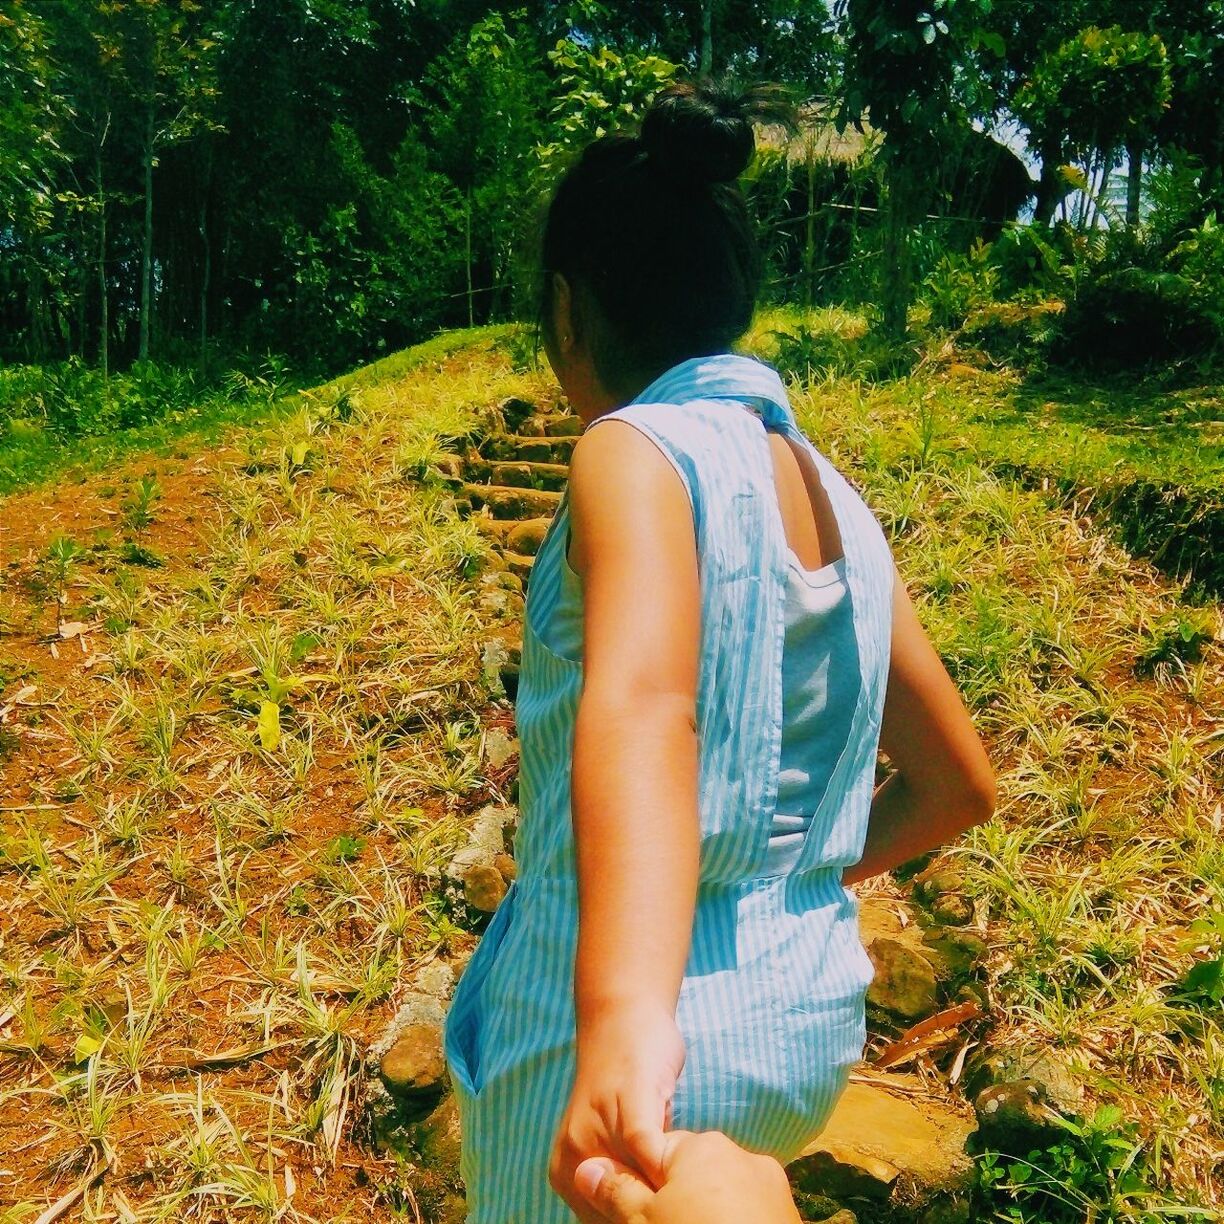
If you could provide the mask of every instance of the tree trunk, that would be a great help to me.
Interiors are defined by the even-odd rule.
[[[105,384],[109,373],[108,334],[109,328],[106,265],[107,236],[106,223],[106,204],[103,178],[101,144],[96,151],[95,170],[98,196],[99,224],[97,270],[100,298],[99,323],[99,342],[98,359]]]
[[[211,184],[212,152],[211,139],[208,139],[199,209],[199,230],[202,247],[202,266],[199,305],[199,361],[201,372],[207,375],[208,357],[207,351],[208,329],[208,302],[210,289],[212,256],[207,210]]]
[[[1139,224],[1140,216],[1143,157],[1143,141],[1135,140],[1127,144],[1128,163],[1127,186],[1126,223],[1128,228],[1133,229]]]
[[[813,143],[809,141],[806,150],[806,217],[804,251],[804,305],[809,309],[813,306],[815,294],[814,277],[814,236],[815,214],[814,202],[815,160]]]
[[[1058,172],[1061,159],[1058,150],[1052,146],[1045,146],[1040,149],[1041,173],[1037,187],[1034,220],[1043,225],[1050,225],[1059,204],[1066,194],[1066,187]]]
[[[467,289],[467,305],[468,327],[474,326],[471,233],[472,215],[472,190],[469,185],[466,197],[465,254]]]
[[[699,75],[709,75],[712,70],[712,38],[713,0],[702,0],[700,61],[699,66]]]
[[[907,314],[912,294],[909,237],[912,190],[906,169],[890,158],[885,170],[887,191],[881,286],[882,325],[885,336],[892,341],[903,341],[907,334]]]
[[[149,354],[150,314],[152,286],[153,191],[154,114],[151,106],[147,113],[144,152],[144,191],[145,199],[143,244],[142,248],[139,359],[146,362]]]

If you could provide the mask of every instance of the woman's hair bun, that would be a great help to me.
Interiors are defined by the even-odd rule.
[[[731,182],[740,176],[749,165],[755,152],[754,119],[771,119],[785,123],[792,120],[793,109],[782,87],[770,83],[739,89],[730,84],[704,78],[698,82],[673,82],[657,94],[643,118],[639,139],[653,167],[678,180],[702,183]]]

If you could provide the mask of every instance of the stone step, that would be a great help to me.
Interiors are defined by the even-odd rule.
[[[534,437],[518,434],[501,433],[489,436],[480,444],[480,453],[486,458],[492,460],[567,463],[577,440],[576,437]]]
[[[519,424],[519,432],[525,435],[540,437],[578,437],[586,427],[580,417],[566,413],[539,414],[528,419]]]
[[[552,515],[561,499],[560,492],[507,486],[466,483],[462,487],[462,495],[469,499],[474,509],[487,508],[495,519],[524,519]]]
[[[568,465],[560,463],[521,461],[502,461],[491,464],[490,480],[495,484],[507,486],[545,489],[555,491],[563,490],[568,474]]]
[[[504,538],[504,545],[508,554],[531,558],[537,553],[551,522],[551,518],[539,517],[515,522]]]
[[[508,549],[503,554],[508,570],[519,578],[525,590],[528,585],[531,570],[535,556],[512,551]]]
[[[917,1076],[880,1074],[849,1083],[821,1135],[787,1169],[802,1209],[826,1211],[849,1207],[866,1220],[885,1213],[889,1219],[926,1219],[943,1209],[936,1218],[955,1218],[966,1207],[973,1177],[973,1161],[966,1151],[967,1140],[977,1127],[972,1108],[956,1098],[931,1095]]]
[[[492,518],[478,515],[474,520],[479,531],[495,540],[505,551],[504,556],[510,569],[515,572],[515,565],[521,565],[523,561],[532,562],[551,522],[551,517],[540,517],[520,520]]]

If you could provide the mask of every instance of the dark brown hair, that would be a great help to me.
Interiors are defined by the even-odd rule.
[[[765,83],[742,89],[705,79],[666,86],[650,105],[636,134],[614,133],[591,142],[558,182],[545,218],[541,248],[540,319],[545,330],[552,325],[552,272],[562,272],[573,288],[578,323],[587,334],[597,375],[610,392],[632,394],[679,360],[726,351],[750,326],[760,286],[761,262],[749,208],[737,181],[755,152],[754,117],[793,124],[793,106],[780,86]]]

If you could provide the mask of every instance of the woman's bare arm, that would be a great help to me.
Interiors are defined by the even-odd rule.
[[[875,792],[863,858],[843,873],[843,883],[854,883],[896,866],[956,838],[964,830],[991,817],[997,802],[995,778],[984,748],[959,693],[923,629],[899,573],[895,577],[891,659],[879,744],[896,770]]]
[[[574,449],[569,478],[572,535],[571,564],[582,578],[584,607],[584,685],[576,719],[572,779],[572,812],[576,839],[580,916],[575,988],[580,1040],[584,1024],[607,1010],[651,999],[674,1011],[689,951],[698,873],[699,828],[697,810],[698,743],[695,718],[699,644],[700,593],[691,503],[680,477],[651,440],[626,421],[607,421],[587,430]]]

